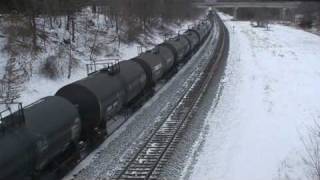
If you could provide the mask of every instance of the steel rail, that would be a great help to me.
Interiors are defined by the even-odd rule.
[[[220,19],[216,18],[217,22],[219,22],[220,30],[217,49],[217,51],[211,58],[205,70],[201,73],[199,78],[192,86],[190,90],[185,92],[183,96],[179,100],[176,107],[166,116],[166,120],[157,128],[145,142],[135,155],[130,159],[125,167],[119,171],[113,179],[158,179],[162,168],[182,136],[184,130],[195,111],[199,102],[203,96],[216,70],[221,59],[226,57],[228,50],[229,43],[227,30]]]

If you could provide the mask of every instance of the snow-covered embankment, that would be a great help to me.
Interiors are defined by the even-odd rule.
[[[320,90],[320,37],[303,31],[279,25],[272,25],[270,30],[251,27],[249,22],[243,22],[229,21],[228,17],[223,17],[229,29],[231,38],[229,59],[227,64],[225,77],[220,86],[224,86],[222,94],[216,108],[210,111],[206,120],[208,130],[191,177],[193,179],[255,180],[281,179],[287,175],[294,178],[300,177],[305,180],[305,171],[301,168],[297,168],[303,155],[304,146],[301,140],[308,135],[309,127],[314,125],[314,121],[320,121],[320,104],[318,99]]]

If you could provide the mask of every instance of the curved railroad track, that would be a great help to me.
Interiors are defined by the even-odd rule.
[[[185,92],[178,102],[176,107],[173,108],[171,112],[167,115],[165,119],[151,134],[141,146],[135,154],[124,163],[125,164],[116,174],[112,179],[159,179],[162,168],[165,164],[183,135],[185,127],[192,118],[197,109],[197,106],[203,95],[206,91],[209,84],[222,59],[227,58],[229,46],[229,35],[227,30],[220,18],[216,17],[214,20],[219,32],[218,36],[219,36],[217,45],[206,67],[195,82],[191,86],[190,90]]]

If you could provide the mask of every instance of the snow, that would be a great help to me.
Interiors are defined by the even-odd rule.
[[[80,65],[72,71],[72,75],[70,79],[65,77],[61,77],[57,79],[49,79],[45,77],[40,74],[35,73],[35,76],[31,77],[31,78],[25,85],[25,91],[21,92],[21,96],[18,101],[23,103],[23,105],[29,104],[43,97],[53,95],[62,87],[65,85],[86,77],[87,75],[86,68],[86,64],[89,63],[88,59],[88,55],[79,57],[85,59],[81,59]],[[138,55],[139,53],[137,48],[141,46],[137,43],[125,44],[122,43],[118,50],[120,55],[113,57],[109,57],[108,59],[128,60]],[[167,27],[174,32],[177,33],[182,29],[186,29],[192,22],[187,21],[179,26],[173,24]],[[152,43],[156,44],[160,44],[164,40],[158,32],[153,35]],[[154,47],[151,45],[146,48],[150,49]],[[79,39],[80,42],[84,41],[84,39]],[[104,59],[99,57],[95,57],[98,59]],[[144,47],[143,51],[147,50]],[[55,52],[51,52],[47,54],[54,53]],[[89,52],[85,53],[89,55]],[[63,34],[62,32],[58,34]],[[43,55],[46,56],[48,55]]]
[[[230,52],[224,79],[221,81],[220,88],[223,89],[216,107],[212,107],[206,118],[206,134],[197,161],[191,174],[190,179],[212,180],[210,179],[237,180],[247,179],[254,180],[260,180],[281,179],[281,166],[288,157],[294,161],[301,159],[296,152],[304,149],[300,138],[308,135],[308,127],[313,125],[314,121],[320,119],[320,104],[318,99],[320,90],[320,37],[304,31],[276,24],[270,26],[270,30],[259,28],[252,28],[249,22],[229,21],[230,17],[222,15],[230,32]],[[296,172],[297,176],[304,173]],[[201,143],[201,137],[196,143]],[[303,175],[300,179],[306,179]],[[301,168],[296,171],[303,171]]]
[[[67,77],[67,70],[69,58],[68,51],[69,53],[69,45],[63,44],[63,41],[70,38],[71,34],[63,27],[59,27],[55,24],[52,30],[48,23],[43,27],[43,16],[36,19],[38,26],[44,29],[48,36],[47,42],[44,44],[40,39],[38,43],[44,49],[35,57],[31,57],[30,53],[28,54],[21,53],[17,55],[17,59],[22,62],[33,62],[32,67],[32,75],[22,86],[20,96],[16,101],[18,102],[22,102],[23,106],[27,105],[43,97],[47,96],[54,95],[56,91],[65,85],[83,78],[87,76],[86,68],[86,64],[91,63],[90,58],[98,61],[101,60],[111,59],[126,60],[133,58],[139,54],[138,49],[141,45],[136,42],[127,44],[123,42],[119,45],[117,41],[110,43],[116,35],[115,28],[107,24],[105,20],[105,16],[101,14],[94,14],[89,6],[88,8],[83,8],[80,12],[76,14],[75,22],[76,26],[75,39],[73,46],[72,56],[79,61],[79,65],[72,68],[72,72],[70,80]],[[40,71],[46,59],[51,56],[57,57],[57,61],[61,70],[60,76],[55,79],[50,79],[44,76]],[[164,39],[161,30],[153,29],[148,35],[147,40],[148,44],[144,44],[143,51],[153,48],[154,44],[160,44]],[[164,24],[168,32],[177,33],[182,30],[186,30],[189,25],[195,23],[186,20],[179,24]],[[6,27],[11,25],[10,23],[1,19],[0,32],[0,49],[2,50],[6,44],[7,40],[6,34],[2,35]],[[0,78],[4,76],[5,71],[4,71],[7,61],[11,57],[4,51],[0,51]],[[97,34],[96,46],[99,46],[101,52],[91,56],[91,50],[89,47],[93,46],[94,38],[95,34]],[[85,27],[89,20],[95,25]],[[62,53],[61,58],[57,55]],[[66,21],[63,17],[61,21]],[[142,41],[143,37],[139,37]]]
[[[144,143],[146,138],[149,137],[155,127],[157,127],[159,122],[163,121],[163,118],[166,118],[179,101],[179,100],[191,86],[205,67],[212,54],[208,49],[215,49],[217,37],[216,33],[212,33],[208,38],[208,39],[205,43],[193,57],[181,68],[177,74],[173,77],[142,107],[121,126],[116,132],[106,139],[106,141],[85,159],[71,172],[64,178],[65,180],[78,179],[80,180],[85,179],[99,179],[111,177],[115,172],[118,169],[123,166],[126,159],[131,158],[134,153],[138,150],[139,144]],[[202,58],[202,62],[198,60]]]
[[[0,56],[0,77],[2,77],[3,76],[5,71],[5,67],[7,60],[8,56],[7,58],[7,54],[3,53],[4,54]],[[3,49],[6,41],[6,38],[0,34],[0,49]]]
[[[23,105],[26,105],[31,103],[38,99],[48,96],[54,95],[59,89],[65,85],[78,80],[87,76],[85,69],[84,71],[85,68],[81,69],[77,69],[73,74],[70,79],[65,78],[61,78],[53,80],[54,79],[49,79],[40,75],[36,75],[33,77],[27,82],[26,82],[24,91],[21,94],[21,98],[20,96],[19,101],[23,103]]]

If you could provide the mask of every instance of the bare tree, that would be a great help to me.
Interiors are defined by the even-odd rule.
[[[311,178],[315,180],[320,180],[320,126],[319,122],[315,121],[315,127],[311,128],[310,128],[308,136],[304,138],[301,138],[301,140],[304,146],[305,152],[305,153],[302,159],[305,164],[308,168],[306,168],[310,171],[306,173],[311,177],[309,178]]]

